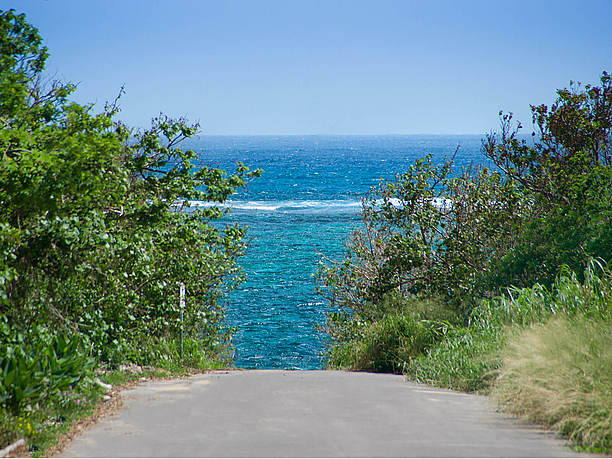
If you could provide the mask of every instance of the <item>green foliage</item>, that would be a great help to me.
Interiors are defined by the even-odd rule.
[[[132,131],[116,119],[117,100],[97,115],[91,108],[67,101],[75,87],[59,83],[39,84],[47,55],[37,31],[11,10],[0,13],[0,45],[4,51],[0,71],[0,90],[13,95],[10,103],[0,104],[0,306],[2,315],[25,331],[41,324],[60,332],[84,336],[95,358],[116,365],[128,359],[147,362],[159,343],[172,343],[181,329],[211,360],[225,359],[230,331],[223,326],[224,312],[217,300],[245,279],[236,259],[245,252],[244,229],[212,223],[226,212],[214,206],[191,211],[186,200],[221,202],[259,173],[238,163],[235,173],[206,167],[196,168],[193,161],[197,153],[180,149],[182,141],[197,132],[198,126],[159,115],[148,130]],[[178,297],[179,281],[186,285],[187,300],[182,323]],[[152,350],[143,349],[141,357],[136,350],[154,342]]]
[[[91,106],[68,101],[75,86],[58,82],[45,83],[43,72],[48,53],[36,28],[27,23],[24,15],[0,10],[0,408],[3,426],[29,413],[31,424],[44,425],[50,418],[61,419],[82,411],[82,393],[95,398],[95,389],[86,386],[97,361],[114,368],[124,361],[175,369],[188,366],[201,369],[231,364],[229,338],[233,331],[224,325],[224,311],[217,300],[244,280],[244,275],[236,260],[245,252],[244,229],[215,222],[226,213],[221,207],[210,206],[192,212],[188,199],[220,203],[258,174],[239,163],[233,173],[194,165],[195,152],[181,149],[181,142],[196,133],[199,126],[161,115],[154,119],[150,130],[131,130],[117,119],[117,99],[98,114]],[[179,306],[179,282],[185,283],[187,300],[183,311]],[[34,442],[46,443],[47,427],[42,427]],[[178,336],[181,330],[185,336],[181,358]]]
[[[533,202],[532,206],[538,210],[536,217],[526,220],[526,229],[516,240],[512,251],[500,258],[490,280],[492,284],[528,286],[538,282],[550,287],[562,265],[566,265],[575,272],[579,272],[590,257],[599,257],[608,262],[612,259],[612,80],[608,73],[603,72],[600,86],[572,84],[570,88],[557,91],[558,98],[550,108],[544,105],[532,106],[533,120],[538,133],[532,146],[517,137],[521,124],[512,125],[512,114],[502,114],[502,128],[500,133],[489,135],[483,146],[486,153],[510,180],[518,184]]]
[[[505,365],[502,361],[508,341],[519,343],[522,330],[555,320],[577,322],[591,320],[599,326],[608,328],[612,315],[612,273],[601,262],[590,260],[580,282],[579,276],[564,267],[550,290],[539,284],[524,289],[510,288],[506,294],[481,303],[472,312],[469,327],[451,329],[444,340],[424,354],[412,360],[406,368],[407,375],[412,379],[458,390],[488,392],[495,384],[500,371],[505,371]],[[555,370],[549,368],[546,374],[556,377],[559,371],[567,371],[561,367]],[[539,352],[536,345],[524,347],[523,351]],[[588,378],[599,378],[597,371],[583,374]],[[605,353],[608,347],[604,339],[599,347]],[[587,340],[592,339],[585,335],[582,339]],[[554,349],[545,352],[555,353]],[[518,385],[515,390],[521,390]]]
[[[433,347],[427,352],[410,361],[405,370],[407,377],[412,380],[455,390],[471,392],[476,391],[486,393],[497,376],[501,363],[499,352],[505,341],[505,334],[503,329],[497,328],[482,328],[471,326],[466,329],[462,328],[453,329],[439,344]]]
[[[498,171],[470,168],[454,171],[452,159],[436,166],[429,155],[416,161],[406,173],[397,175],[394,181],[379,183],[363,201],[363,226],[349,237],[343,260],[322,260],[317,274],[317,288],[330,302],[327,330],[332,342],[329,355],[331,365],[357,361],[356,356],[397,354],[399,338],[382,339],[378,333],[401,336],[392,325],[398,316],[386,307],[386,297],[435,296],[452,309],[459,318],[438,345],[422,347],[420,354],[407,357],[405,370],[414,378],[461,389],[486,390],[501,363],[495,348],[504,342],[504,328],[543,322],[554,314],[606,316],[610,305],[601,303],[605,287],[593,284],[598,278],[610,283],[609,277],[593,274],[612,259],[612,79],[604,71],[600,86],[578,85],[557,92],[557,101],[549,108],[543,105],[532,107],[534,125],[538,132],[531,143],[518,137],[520,123],[513,125],[512,114],[501,114],[501,133],[488,135],[482,148],[496,166]],[[582,269],[592,257],[602,262],[591,262],[582,278]],[[577,304],[575,298],[583,298],[584,304]],[[397,363],[386,366],[396,371]],[[340,365],[358,367],[353,363]]]
[[[448,329],[446,324],[433,321],[415,320],[408,316],[399,314],[386,315],[379,321],[373,322],[363,330],[361,339],[345,343],[343,348],[337,350],[332,350],[328,364],[330,367],[364,371],[402,373],[408,361],[421,354],[444,337]]]
[[[491,301],[484,301],[474,311],[472,315],[472,323],[482,328],[494,328],[506,325],[526,326],[546,321],[555,315],[593,317],[604,319],[612,317],[612,274],[601,261],[590,260],[585,269],[581,281],[576,274],[567,267],[563,267],[557,279],[549,291],[544,285],[536,284],[530,288],[509,288],[507,294],[496,298]]]
[[[64,391],[77,387],[88,377],[92,375],[96,364],[84,348],[82,337],[78,335],[68,339],[61,335],[54,335],[42,327],[30,330],[27,337],[7,324],[6,317],[0,321],[0,333],[3,343],[0,347],[0,404],[5,407],[14,415],[32,409],[33,405],[42,403],[51,398],[59,391]]]
[[[58,435],[66,433],[73,422],[91,415],[96,404],[100,402],[99,388],[94,385],[83,385],[78,388],[69,388],[63,391],[59,391],[46,399],[44,405],[40,405],[33,409],[16,415],[0,407],[0,442],[4,447],[20,438],[26,439],[29,454],[35,457],[45,456],[48,448],[56,444]]]
[[[178,371],[184,368],[195,370],[205,370],[231,367],[227,342],[219,342],[214,345],[210,344],[210,336],[204,336],[199,339],[188,335],[183,341],[181,357],[181,342],[179,337],[161,338],[153,337],[139,341],[137,346],[126,348],[127,355],[124,357],[129,361],[141,366],[151,367],[173,371]],[[222,345],[226,349],[219,349]]]
[[[413,164],[407,173],[397,176],[394,182],[381,182],[363,202],[363,228],[356,230],[346,244],[345,258],[339,262],[323,261],[317,274],[319,291],[329,299],[332,307],[360,312],[368,302],[379,303],[381,298],[392,291],[405,295],[420,294],[442,296],[460,312],[467,314],[473,303],[472,298],[486,293],[482,281],[487,275],[492,263],[509,250],[515,235],[520,231],[523,216],[530,212],[529,203],[512,182],[503,180],[502,176],[487,169],[475,170],[469,168],[454,176],[452,159],[436,166],[429,155]]]
[[[327,367],[334,368],[365,371],[403,373],[407,363],[443,339],[452,327],[458,317],[436,298],[405,298],[400,295],[386,295],[378,305],[370,304],[362,312],[366,315],[343,315],[339,313],[330,316],[326,330],[334,339],[328,353]]]

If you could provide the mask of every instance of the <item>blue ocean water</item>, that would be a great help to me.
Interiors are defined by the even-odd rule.
[[[391,179],[397,173],[403,172],[418,158],[430,153],[436,162],[451,156],[459,145],[456,166],[484,163],[480,136],[204,136],[193,140],[189,146],[198,152],[200,163],[232,170],[237,160],[251,167],[264,169],[263,176],[229,199],[232,210],[225,218],[228,222],[236,221],[248,227],[249,251],[241,262],[248,276],[246,283],[224,300],[228,324],[239,329],[233,341],[236,366],[245,368],[288,369],[320,369],[323,365],[322,353],[325,348],[325,335],[316,330],[316,324],[324,324],[328,305],[315,292],[313,276],[321,254],[338,259],[342,253],[342,245],[353,228],[360,224],[360,197],[382,179]]]

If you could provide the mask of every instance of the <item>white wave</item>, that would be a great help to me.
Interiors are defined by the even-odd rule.
[[[238,200],[229,200],[223,203],[218,203],[206,201],[180,201],[175,204],[180,206],[185,202],[187,207],[192,208],[208,208],[212,207],[229,208],[236,210],[251,211],[264,211],[268,212],[283,211],[306,211],[310,210],[315,211],[334,210],[338,211],[347,210],[358,210],[361,206],[361,201],[353,200],[284,200],[274,201],[254,200],[250,201]],[[430,202],[436,208],[440,210],[448,210],[452,208],[453,204],[452,200],[443,198],[432,198]],[[399,208],[403,207],[402,201],[397,198],[391,198],[389,201],[392,206]],[[377,200],[375,205],[379,206],[383,204],[383,200]]]
[[[433,198],[432,201],[433,206],[437,208],[442,210],[446,210],[451,209],[453,205],[453,201],[451,199],[441,198]]]
[[[255,200],[251,201],[229,200],[224,203],[217,203],[205,201],[192,201],[186,202],[186,206],[192,208],[206,208],[213,207],[230,208],[235,210],[256,211],[273,211],[310,210],[326,210],[330,209],[341,210],[345,209],[350,210],[360,208],[362,202],[351,200],[289,200],[269,201]],[[184,201],[180,201],[176,205],[182,205]]]
[[[451,209],[453,205],[453,201],[449,199],[443,198],[432,198],[430,201],[432,205],[436,208],[440,210],[447,210]],[[402,208],[403,206],[401,199],[397,198],[392,198],[388,200],[392,206],[398,208]],[[381,206],[384,202],[383,200],[377,200],[376,203],[377,206]]]

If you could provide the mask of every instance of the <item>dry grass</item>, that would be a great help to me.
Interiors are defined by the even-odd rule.
[[[549,427],[563,435],[574,445],[592,451],[612,453],[612,322],[604,319],[571,318],[563,317],[544,324],[540,324],[518,331],[510,339],[504,351],[502,371],[493,390],[493,395],[510,413]]]

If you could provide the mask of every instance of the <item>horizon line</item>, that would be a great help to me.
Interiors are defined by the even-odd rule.
[[[264,137],[290,137],[307,136],[311,137],[316,136],[336,136],[340,137],[359,136],[376,136],[380,137],[389,136],[466,136],[485,136],[489,133],[407,133],[259,133],[255,134],[233,133],[209,133],[202,131],[202,132],[194,135],[193,137],[208,136],[222,136],[245,137],[254,137],[259,136]]]

